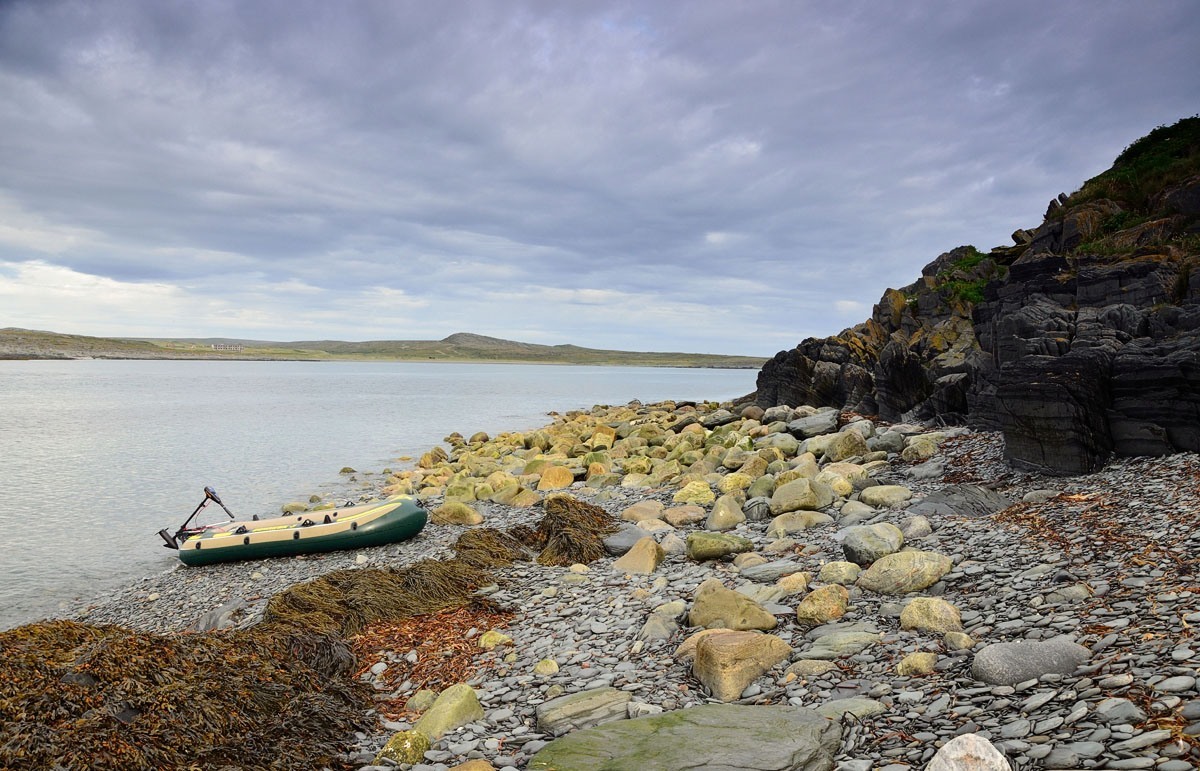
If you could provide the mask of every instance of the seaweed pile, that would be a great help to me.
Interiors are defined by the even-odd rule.
[[[0,635],[0,767],[18,769],[169,769],[202,768],[284,769],[329,762],[346,734],[364,727],[363,688],[347,676],[354,660],[345,643],[332,635],[277,633],[265,630],[169,636],[147,635],[112,626],[91,626],[68,621],[55,621],[23,626]]]
[[[356,676],[364,676],[379,659],[391,664],[384,673],[374,676],[374,680],[396,690],[376,696],[375,710],[391,720],[416,719],[418,711],[409,707],[409,694],[423,690],[439,692],[452,685],[470,680],[480,669],[494,666],[494,662],[479,662],[480,645],[477,636],[463,634],[465,630],[485,630],[505,626],[514,614],[499,610],[490,602],[477,598],[465,607],[413,618],[372,624],[350,640],[359,661]],[[416,654],[413,661],[401,656],[410,651]],[[405,682],[412,686],[400,690]],[[388,654],[379,658],[379,651]]]
[[[602,536],[617,527],[604,510],[563,495],[545,500],[545,515],[536,527],[467,530],[454,544],[454,559],[422,561],[398,570],[342,570],[293,587],[271,598],[263,622],[249,629],[163,636],[70,621],[39,622],[0,633],[0,768],[72,771],[79,769],[286,769],[342,766],[336,758],[353,732],[372,725],[370,693],[355,677],[355,655],[345,640],[375,626],[469,606],[498,612],[472,593],[493,580],[488,571],[539,555],[541,564],[563,565],[591,561],[603,553]],[[432,682],[441,682],[436,673],[421,673]]]
[[[464,604],[475,589],[490,582],[489,574],[458,559],[444,560],[423,560],[408,567],[396,570],[367,569],[334,571],[309,582],[294,586],[272,598],[267,605],[262,625],[287,629],[319,630],[345,637],[355,635],[370,623],[434,613]]]
[[[619,529],[608,513],[598,507],[565,496],[548,499],[545,505],[546,513],[537,529],[537,537],[546,539],[537,560],[539,564],[550,566],[568,566],[575,563],[589,563],[605,555],[603,536]]]

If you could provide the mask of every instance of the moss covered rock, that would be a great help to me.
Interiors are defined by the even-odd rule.
[[[448,688],[442,692],[434,703],[414,725],[414,731],[424,734],[433,742],[448,732],[463,725],[483,719],[484,713],[473,687],[464,683],[459,683]]]
[[[375,757],[374,764],[382,765],[389,761],[398,764],[416,764],[423,761],[424,755],[431,747],[430,739],[423,732],[416,730],[405,730],[393,735]]]
[[[827,771],[833,767],[833,757],[839,746],[841,731],[839,724],[804,708],[789,706],[751,706],[711,704],[579,730],[550,743],[533,756],[527,768],[539,771],[597,771],[620,768],[654,769],[658,771],[681,771],[697,768],[697,758],[721,767],[761,771],[789,768],[807,771]]]

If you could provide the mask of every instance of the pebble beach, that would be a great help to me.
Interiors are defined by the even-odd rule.
[[[1115,459],[1099,472],[1073,478],[1016,472],[1005,463],[1000,434],[879,423],[853,414],[808,408],[676,403],[632,404],[561,415],[539,432],[448,439],[450,451],[435,448],[406,471],[366,477],[362,497],[413,493],[434,519],[411,541],[350,552],[179,569],[146,578],[73,614],[76,620],[162,634],[244,628],[257,624],[271,595],[334,570],[397,567],[454,556],[449,545],[471,527],[509,528],[537,522],[547,496],[567,494],[610,513],[616,530],[605,539],[606,556],[563,568],[524,561],[493,571],[494,583],[476,591],[507,614],[501,626],[459,630],[471,657],[465,709],[432,732],[421,717],[438,699],[404,674],[420,661],[418,649],[380,649],[360,654],[358,677],[376,694],[375,729],[347,737],[345,766],[358,769],[565,768],[555,741],[702,707],[753,707],[761,726],[694,729],[719,738],[728,768],[831,768],[852,771],[952,768],[950,754],[974,753],[999,769],[1150,769],[1186,771],[1200,765],[1200,455]],[[802,764],[785,727],[772,734],[771,721],[812,712],[831,725]],[[404,757],[394,739],[423,731],[429,743]],[[615,748],[611,768],[655,767]],[[638,753],[665,751],[653,730]]]

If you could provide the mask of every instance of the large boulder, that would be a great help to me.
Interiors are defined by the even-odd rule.
[[[712,578],[702,582],[696,591],[689,615],[689,625],[710,628],[723,628],[735,630],[769,630],[775,628],[777,621],[774,615],[769,612],[756,602],[741,593],[726,588],[719,579]]]
[[[839,415],[838,410],[823,410],[813,415],[797,419],[787,424],[788,431],[801,438],[805,439],[825,434],[836,432]]]
[[[620,556],[627,553],[638,542],[650,535],[649,531],[641,527],[628,522],[622,522],[616,532],[604,537],[603,542],[606,552],[613,556]]]
[[[606,425],[599,425],[594,428],[590,443],[593,450],[603,450],[610,449],[616,440],[616,432],[614,428]]]
[[[812,591],[800,601],[796,609],[796,617],[799,622],[814,625],[820,625],[839,618],[845,614],[849,600],[848,590],[844,586],[837,584],[828,584]]]
[[[705,523],[705,529],[712,531],[728,531],[747,520],[740,503],[736,496],[727,494],[717,499]]]
[[[806,478],[799,478],[781,485],[775,489],[771,497],[770,504],[770,511],[776,515],[799,510],[818,510],[828,505],[831,501],[823,503],[819,490],[813,485],[812,481]]]
[[[878,485],[864,488],[860,493],[860,501],[869,506],[886,508],[900,506],[912,497],[912,493],[909,488],[898,485]]]
[[[699,523],[705,520],[706,516],[705,510],[701,507],[693,504],[678,506],[665,509],[662,512],[662,519],[675,527],[682,527]]]
[[[860,525],[847,528],[840,532],[842,549],[847,560],[861,566],[867,566],[884,556],[897,552],[904,545],[904,537],[900,528],[890,523],[883,522],[870,525]]]
[[[615,561],[612,566],[615,570],[629,573],[646,574],[653,573],[665,557],[664,549],[651,537],[644,537],[637,542],[625,555]]]
[[[698,642],[691,672],[709,691],[713,698],[723,701],[732,701],[740,698],[742,693],[753,681],[779,663],[787,659],[791,652],[791,647],[780,638],[774,635],[742,631],[726,631],[704,637]]]
[[[700,562],[723,559],[731,555],[751,551],[754,547],[753,542],[748,539],[723,533],[707,532],[692,532],[687,535],[686,542],[686,554],[689,559]]]
[[[852,457],[865,455],[870,451],[862,434],[856,431],[844,431],[835,435],[833,439],[825,446],[825,457],[831,462],[839,462]]]
[[[657,606],[649,615],[638,635],[638,639],[652,641],[669,639],[679,628],[678,622],[680,618],[686,611],[686,605],[681,601],[674,601]]]
[[[485,716],[474,689],[465,683],[460,683],[452,686],[443,691],[432,705],[414,725],[414,730],[425,734],[431,741],[435,741],[448,732],[465,724],[479,720]]]
[[[620,518],[625,521],[635,523],[635,524],[646,519],[662,519],[664,512],[664,506],[660,501],[648,499],[636,503],[624,509],[621,514]]]
[[[949,572],[954,564],[949,557],[932,552],[914,550],[899,552],[884,556],[875,562],[859,576],[857,584],[860,588],[882,594],[900,595],[922,590],[931,586]]]
[[[415,764],[423,761],[425,752],[429,751],[431,744],[429,737],[417,730],[405,730],[393,734],[373,759],[376,765],[382,765],[389,762],[399,764]]]
[[[749,580],[762,583],[773,583],[786,576],[801,572],[803,568],[802,564],[790,559],[784,559],[766,562],[762,562],[758,564],[741,568],[740,572],[743,577]]]
[[[794,456],[798,451],[800,443],[794,436],[786,433],[774,433],[756,440],[754,444],[756,449],[771,448],[775,448],[781,451],[785,456]]]
[[[901,611],[900,620],[902,629],[911,629],[919,631],[940,634],[951,632],[958,632],[962,630],[961,614],[957,607],[943,599],[934,597],[915,597]]]
[[[842,733],[839,724],[805,708],[790,706],[749,706],[709,704],[577,731],[545,746],[532,757],[527,768],[537,771],[601,771],[605,769],[654,769],[658,771],[691,771],[702,758],[704,768],[710,771],[831,771]]]
[[[823,512],[813,511],[797,511],[778,515],[767,526],[767,535],[775,537],[784,537],[791,534],[833,523],[833,518]]]
[[[1012,502],[1003,494],[981,486],[966,484],[957,484],[947,486],[927,496],[907,509],[914,514],[923,515],[935,514],[947,516],[959,516],[973,518],[987,516],[1007,508]]]
[[[828,623],[811,630],[807,636],[815,640],[813,645],[802,653],[804,658],[816,660],[832,660],[852,656],[880,643],[883,637],[872,624],[860,622],[850,623]]]
[[[901,677],[923,676],[931,673],[935,670],[937,662],[937,654],[933,652],[923,651],[908,653],[897,665],[895,669],[896,674]]]
[[[482,515],[469,505],[460,501],[450,501],[436,508],[430,512],[430,521],[435,524],[446,525],[459,525],[472,526],[484,522]]]
[[[674,494],[673,501],[678,504],[708,505],[713,503],[716,497],[709,485],[701,480],[695,480],[688,483]]]
[[[1042,641],[1026,640],[995,643],[983,647],[975,655],[971,668],[971,675],[976,679],[990,684],[1009,685],[1037,678],[1047,674],[1071,674],[1079,666],[1090,659],[1090,651],[1065,635]]]
[[[844,585],[853,585],[861,573],[861,568],[858,564],[848,561],[834,561],[823,564],[819,572],[817,578],[820,582]]]
[[[574,480],[574,475],[570,469],[562,466],[549,466],[542,471],[537,487],[538,491],[556,490],[570,487]]]
[[[1011,771],[1011,766],[1002,753],[984,736],[972,733],[957,736],[947,742],[937,751],[925,771]]]
[[[858,696],[827,701],[814,708],[817,713],[831,720],[844,720],[848,715],[851,722],[857,723],[863,718],[886,712],[887,708],[885,704],[876,700]]]

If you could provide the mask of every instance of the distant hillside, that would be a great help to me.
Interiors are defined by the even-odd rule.
[[[14,328],[2,328],[0,332],[0,359],[69,359],[92,358],[172,358],[160,346],[144,341],[111,339]]]
[[[437,341],[303,341],[281,342],[222,338],[136,339],[91,337],[12,328],[0,329],[0,359],[63,359],[86,358],[133,359],[326,360],[433,361],[473,361],[605,365],[734,368],[758,368],[765,362],[765,358],[670,352],[634,352],[592,349],[569,345],[550,346],[512,341],[469,333],[456,333]]]

